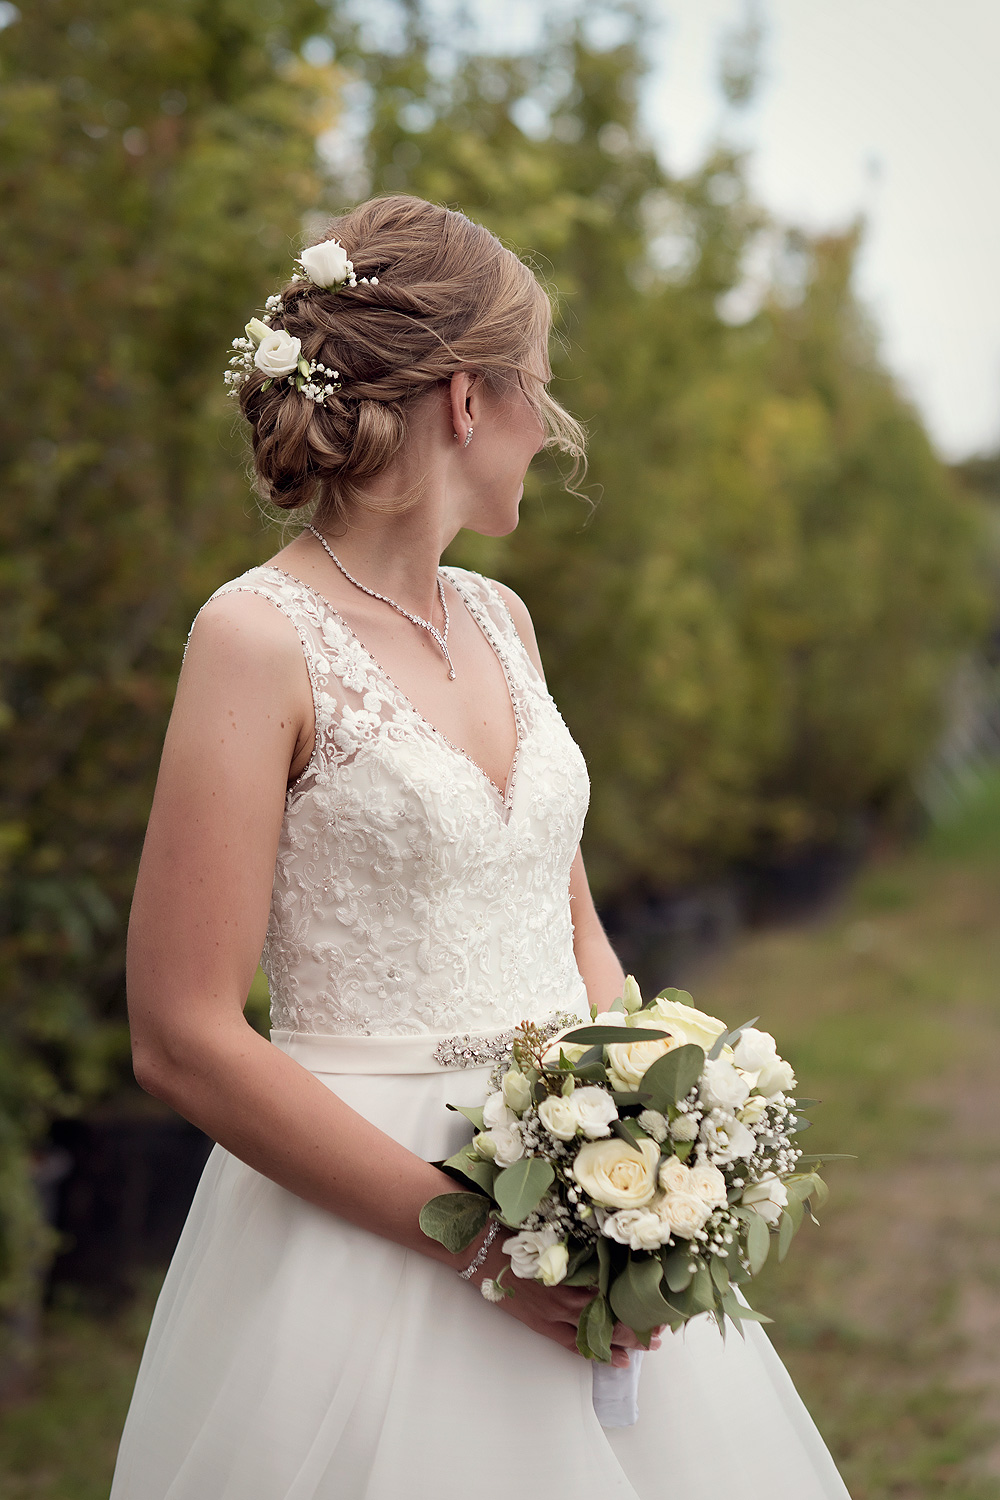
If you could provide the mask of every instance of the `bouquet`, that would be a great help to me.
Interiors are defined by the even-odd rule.
[[[809,1123],[802,1111],[818,1101],[796,1098],[794,1070],[777,1052],[774,1038],[750,1022],[729,1031],[721,1021],[694,1008],[687,992],[668,988],[646,1003],[631,976],[610,1011],[565,1028],[522,1023],[494,1068],[485,1102],[457,1108],[476,1129],[470,1143],[441,1165],[476,1189],[430,1199],[419,1216],[423,1232],[456,1253],[472,1242],[492,1216],[512,1232],[503,1244],[513,1277],[594,1289],[578,1320],[577,1345],[583,1356],[607,1364],[615,1320],[631,1329],[645,1348],[658,1325],[676,1329],[701,1313],[715,1317],[724,1335],[727,1317],[741,1333],[745,1321],[768,1322],[736,1292],[762,1270],[774,1241],[782,1261],[807,1211],[826,1200],[827,1190],[812,1157],[804,1156],[793,1140]],[[502,1275],[482,1282],[483,1295],[496,1302],[515,1293]]]

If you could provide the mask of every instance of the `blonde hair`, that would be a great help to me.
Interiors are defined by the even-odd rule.
[[[261,494],[288,512],[314,503],[316,524],[347,520],[351,507],[365,502],[364,487],[390,464],[406,440],[410,407],[435,385],[459,371],[480,374],[489,389],[500,393],[519,383],[546,429],[545,445],[567,452],[574,459],[574,478],[583,462],[585,437],[580,424],[547,392],[548,360],[541,376],[530,365],[539,348],[546,352],[552,317],[549,298],[529,268],[488,230],[459,213],[411,196],[393,195],[370,200],[331,221],[321,239],[337,238],[351,258],[359,284],[335,292],[293,279],[280,292],[283,308],[271,325],[301,339],[302,355],[340,371],[344,387],[320,406],[282,382],[263,389],[267,377],[256,368],[240,388],[240,405],[252,428],[254,465]],[[360,281],[361,276],[377,276],[377,286]]]

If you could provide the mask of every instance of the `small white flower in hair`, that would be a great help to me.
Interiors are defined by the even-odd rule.
[[[298,259],[307,277],[313,284],[323,288],[338,288],[346,283],[353,286],[356,282],[353,272],[353,266],[343,246],[331,238],[304,250]]]

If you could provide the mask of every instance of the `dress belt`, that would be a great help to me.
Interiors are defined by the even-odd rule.
[[[364,1035],[327,1035],[284,1030],[271,1030],[271,1042],[311,1072],[319,1074],[432,1074],[444,1070],[491,1066],[510,1044],[515,1029],[509,1028],[502,1031],[484,1031],[455,1035],[425,1034],[378,1036]],[[557,1014],[578,1016],[582,1020],[589,1020],[585,990]]]

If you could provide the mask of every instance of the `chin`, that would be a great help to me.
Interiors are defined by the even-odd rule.
[[[500,537],[509,535],[516,529],[519,519],[519,504],[523,494],[523,483],[519,488],[514,501],[487,514],[481,514],[467,523],[468,529],[485,536]]]

